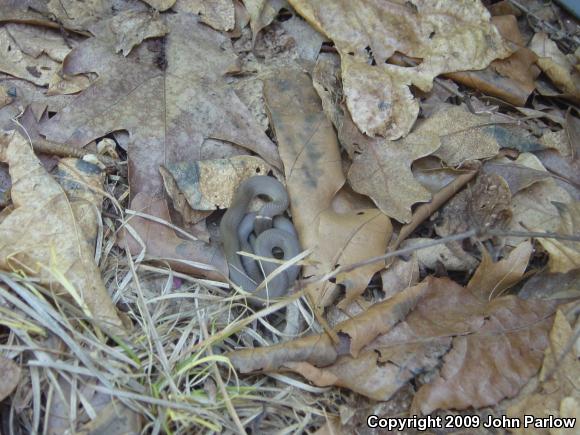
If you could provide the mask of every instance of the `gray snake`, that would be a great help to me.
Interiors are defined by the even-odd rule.
[[[274,178],[267,176],[254,176],[244,181],[239,187],[229,208],[222,218],[220,225],[220,231],[226,259],[228,263],[230,280],[253,296],[248,300],[255,306],[263,305],[265,300],[284,296],[299,274],[299,266],[293,266],[280,273],[270,280],[264,288],[256,292],[257,288],[264,279],[263,271],[267,277],[281,264],[274,262],[263,261],[259,263],[248,257],[242,257],[236,252],[241,251],[250,252],[262,257],[274,258],[273,251],[276,247],[283,252],[282,260],[286,261],[296,256],[301,251],[296,232],[291,222],[282,215],[289,205],[288,195],[283,185]],[[248,208],[252,200],[257,197],[266,197],[270,200],[265,203],[257,214],[248,212]]]

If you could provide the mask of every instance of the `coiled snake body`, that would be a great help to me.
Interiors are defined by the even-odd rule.
[[[298,276],[299,266],[293,266],[278,274],[262,289],[256,293],[257,288],[264,279],[264,273],[266,277],[278,267],[280,263],[264,261],[258,262],[248,257],[237,255],[238,251],[250,252],[262,257],[275,258],[272,251],[277,248],[283,252],[283,261],[293,258],[301,251],[296,232],[291,222],[282,215],[289,205],[289,199],[286,191],[280,182],[270,176],[254,176],[244,181],[237,190],[230,207],[224,215],[220,224],[220,230],[231,281],[254,296],[248,300],[254,305],[262,305],[265,300],[283,296]],[[257,197],[267,197],[270,201],[265,204],[258,213],[248,213],[248,208],[252,200]]]

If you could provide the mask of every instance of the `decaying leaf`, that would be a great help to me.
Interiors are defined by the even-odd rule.
[[[545,352],[542,369],[539,375],[540,385],[532,394],[521,397],[520,401],[507,409],[507,416],[512,417],[523,418],[524,415],[532,415],[536,418],[559,417],[568,417],[577,416],[580,399],[580,366],[574,353],[569,347],[569,342],[574,336],[573,330],[562,311],[557,311],[550,335],[550,343]],[[518,434],[545,434],[548,430],[532,427],[512,430]]]
[[[563,91],[563,96],[571,99],[575,101],[580,101],[580,73],[577,68],[578,60],[571,56],[567,56],[562,53],[554,41],[553,41],[544,33],[540,33],[535,34],[530,44],[530,49],[534,51],[538,57],[537,64],[559,89]]]
[[[0,402],[10,395],[17,385],[20,380],[20,376],[21,372],[20,366],[10,359],[0,356]]]
[[[491,25],[489,14],[480,2],[471,0],[433,2],[418,0],[403,3],[367,1],[356,2],[328,0],[290,0],[291,5],[314,27],[333,41],[341,56],[346,103],[354,121],[361,131],[371,136],[380,135],[394,140],[407,134],[410,130],[418,113],[418,104],[407,87],[412,84],[425,92],[431,88],[433,77],[446,72],[484,68],[495,58],[508,56],[510,52],[495,27]],[[405,68],[385,63],[396,52],[423,60],[419,65]]]
[[[206,217],[207,213],[197,213],[193,211],[212,211],[228,207],[238,186],[246,179],[259,174],[266,174],[273,168],[257,156],[235,156],[228,159],[205,160],[189,163],[177,163],[164,165],[160,169],[164,182],[166,191],[172,199],[175,207],[188,222],[195,222],[194,216]]]
[[[89,205],[83,200],[76,202],[74,198],[68,198],[60,185],[48,174],[34,154],[30,146],[19,133],[4,133],[0,139],[2,160],[8,163],[13,185],[11,191],[14,209],[0,224],[0,268],[11,271],[18,271],[29,276],[35,276],[55,293],[68,296],[91,318],[104,330],[121,337],[126,334],[105,287],[94,258],[94,235],[86,229],[97,227],[95,215],[89,211],[97,204]],[[66,179],[64,183],[81,183],[91,186],[91,170],[83,177],[85,162],[79,164],[74,171],[78,179]]]
[[[549,271],[553,273],[565,273],[580,268],[580,242],[543,238],[537,239],[549,253],[549,264],[548,262]],[[555,231],[559,234],[570,235],[576,235],[580,234],[580,202],[575,201],[567,204],[563,204],[553,203],[558,209],[561,218],[559,228]]]
[[[532,250],[532,245],[528,240],[520,244],[511,252],[507,258],[494,263],[486,249],[482,251],[482,261],[469,282],[466,289],[474,296],[483,301],[487,301],[502,295],[504,291],[512,286],[521,280],[528,264]]]
[[[484,302],[476,298],[470,291],[447,279],[430,279],[430,290],[421,301],[405,323],[423,336],[437,337],[453,335],[452,349],[445,357],[438,377],[428,384],[422,386],[414,397],[410,412],[428,414],[437,409],[459,409],[476,408],[493,405],[505,398],[515,396],[540,367],[542,354],[548,343],[547,335],[552,322],[554,304],[546,301],[526,301],[515,296],[505,296]]]

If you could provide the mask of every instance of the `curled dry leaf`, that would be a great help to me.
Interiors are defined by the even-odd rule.
[[[466,289],[473,295],[482,301],[487,301],[502,295],[504,291],[517,283],[521,280],[529,262],[530,256],[532,252],[532,244],[528,241],[524,241],[519,245],[504,259],[494,263],[486,249],[484,249],[482,255],[482,261],[469,282]]]
[[[576,269],[580,268],[580,242],[542,238],[537,239],[549,254],[548,268],[551,273],[566,273]],[[558,234],[579,236],[580,232],[580,202],[575,201],[567,204],[552,203],[557,207],[561,217],[560,224],[556,231]]]
[[[554,323],[549,336],[550,346],[546,347],[542,368],[539,376],[540,384],[532,394],[522,396],[518,402],[507,409],[507,416],[521,419],[525,415],[532,415],[537,418],[558,417],[571,417],[567,415],[570,408],[575,408],[574,412],[577,416],[580,399],[580,366],[574,353],[569,347],[571,341],[574,337],[573,329],[562,312],[558,311],[555,317]],[[511,430],[517,434],[546,434],[546,429],[531,428]]]
[[[397,340],[397,336],[406,328],[412,330],[416,341],[453,336],[451,351],[445,355],[440,373],[432,382],[421,387],[414,398],[410,413],[415,414],[419,413],[428,414],[437,409],[458,409],[477,408],[496,404],[502,399],[515,396],[540,367],[543,352],[548,343],[548,335],[555,304],[545,301],[526,301],[515,296],[504,296],[485,302],[478,299],[468,290],[448,279],[428,278],[429,290],[405,322],[380,339],[387,343]]]
[[[94,259],[94,232],[97,224],[93,210],[99,197],[87,188],[87,194],[91,202],[87,205],[86,198],[68,198],[65,193],[67,183],[79,187],[91,186],[101,189],[102,178],[99,173],[96,179],[86,163],[80,162],[70,171],[76,178],[68,178],[60,185],[48,174],[34,154],[30,146],[20,134],[12,132],[0,138],[2,160],[8,163],[13,184],[11,191],[14,209],[0,224],[0,268],[11,271],[18,271],[30,276],[35,276],[56,294],[69,295],[98,326],[115,335],[122,336],[126,334],[105,287]]]
[[[208,213],[197,213],[193,211],[203,211],[208,212],[229,207],[235,191],[242,181],[258,174],[266,174],[273,168],[257,156],[235,156],[228,159],[205,160],[189,163],[177,163],[161,166],[160,170],[163,177],[166,191],[172,199],[176,208],[182,215],[186,221],[195,221],[190,218],[199,215],[205,217]]]
[[[556,43],[549,38],[547,34],[539,32],[532,39],[529,46],[538,56],[537,64],[542,70],[563,93],[562,96],[573,100],[577,102],[580,101],[580,71],[578,71],[578,60],[571,56],[567,56],[561,52]]]
[[[10,359],[0,356],[0,402],[2,402],[5,398],[9,396],[16,387],[20,379],[21,370],[19,366],[15,362]]]
[[[361,131],[371,136],[380,135],[394,140],[407,134],[410,130],[418,113],[418,103],[413,99],[408,86],[412,84],[425,91],[431,89],[433,77],[446,72],[484,68],[495,58],[508,56],[510,52],[496,29],[490,22],[489,14],[480,2],[472,0],[431,2],[422,0],[415,0],[403,3],[367,1],[358,2],[327,0],[290,0],[291,5],[314,27],[333,41],[341,56],[346,103],[354,121]],[[385,63],[395,52],[422,59],[421,65],[405,68]]]

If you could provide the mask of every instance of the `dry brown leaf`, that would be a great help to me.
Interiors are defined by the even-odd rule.
[[[410,131],[418,112],[418,104],[411,95],[408,86],[412,84],[424,91],[431,89],[433,78],[442,73],[486,67],[495,58],[508,56],[509,52],[497,30],[490,23],[490,16],[480,2],[471,0],[431,2],[422,0],[415,0],[404,3],[365,1],[356,2],[329,0],[289,0],[292,6],[315,28],[333,40],[341,56],[346,103],[354,121],[361,131],[371,136],[380,135],[395,140]],[[395,52],[422,59],[421,65],[403,68],[385,63]]]
[[[467,71],[448,74],[447,77],[472,88],[477,89],[488,95],[492,95],[518,106],[523,106],[535,88],[535,81],[540,71],[534,64],[538,58],[533,51],[525,47],[522,35],[519,31],[516,18],[512,14],[502,16],[493,16],[492,22],[514,51],[509,57],[499,60],[495,60],[485,69],[478,71]]]
[[[126,57],[132,49],[146,39],[163,36],[168,33],[168,29],[160,16],[149,11],[144,11],[128,10],[117,13],[109,22],[109,27],[116,40],[115,48],[115,52],[122,52]]]
[[[164,204],[162,178],[159,174],[159,165],[177,162],[190,162],[233,153],[235,143],[256,152],[274,166],[281,167],[277,149],[264,133],[224,79],[224,75],[237,69],[237,60],[228,38],[199,22],[197,18],[188,14],[163,15],[170,32],[161,48],[167,60],[167,70],[138,60],[114,54],[116,39],[107,30],[107,22],[97,31],[98,37],[88,39],[67,56],[63,70],[69,75],[95,70],[100,78],[71,103],[42,126],[42,132],[50,140],[81,147],[97,138],[115,131],[128,130],[130,137],[128,147],[129,180],[132,197],[140,193],[150,197],[141,201]],[[171,254],[171,258],[180,259],[179,252],[200,253],[202,257],[182,257],[184,261],[204,261],[213,256],[202,254],[200,248],[180,250],[177,238],[171,237],[178,245],[167,249],[167,242],[158,242],[166,247],[158,252],[148,251],[154,258]],[[153,229],[141,238],[149,244],[156,233]],[[214,266],[221,271],[223,264],[219,260]],[[165,206],[152,208],[161,213]],[[208,142],[209,137],[223,142]],[[212,252],[216,247],[207,247]]]
[[[542,369],[539,375],[540,385],[532,394],[521,397],[520,401],[507,409],[507,416],[521,419],[525,415],[532,415],[536,418],[559,417],[571,417],[570,413],[578,414],[578,404],[580,400],[580,366],[573,352],[569,351],[569,342],[574,335],[571,326],[562,312],[558,310],[550,334],[550,346],[546,348]],[[511,430],[517,434],[545,434],[553,432],[545,428],[529,426],[530,427]]]
[[[64,68],[66,73],[75,74],[95,69],[100,77],[96,83],[44,125],[42,131],[51,140],[81,146],[112,131],[126,129],[132,134],[129,149],[129,169],[132,194],[143,192],[159,195],[162,191],[162,182],[158,172],[158,165],[180,161],[202,160],[212,150],[202,146],[205,138],[212,137],[244,146],[262,155],[266,161],[276,166],[280,165],[276,148],[255,123],[245,107],[230,88],[224,85],[221,77],[234,68],[237,60],[231,49],[224,50],[222,46],[228,47],[229,41],[217,32],[199,23],[196,18],[185,14],[167,15],[167,24],[171,32],[165,45],[168,67],[165,72],[152,65],[145,65],[113,54],[113,42],[98,38],[88,39],[67,57]]]
[[[195,213],[195,211],[202,211],[209,212],[219,209],[228,208],[238,186],[246,179],[259,174],[266,174],[273,168],[257,156],[235,156],[228,159],[205,160],[191,163],[177,163],[161,166],[160,170],[163,177],[166,191],[173,201],[174,206],[187,222],[195,222],[194,216],[206,217],[207,213]]]
[[[571,299],[580,297],[580,269],[576,269],[564,274],[555,273],[549,273],[545,270],[533,276],[526,282],[518,293],[519,296],[525,299]]]
[[[352,264],[384,253],[391,238],[392,228],[389,218],[376,209],[365,209],[342,214],[327,209],[321,213],[319,222],[318,237],[321,242],[314,258],[321,263],[317,266],[321,272],[330,271],[342,265]],[[361,267],[347,273],[337,275],[335,283],[328,283],[321,289],[320,302],[322,306],[328,306],[335,300],[339,289],[338,285],[342,285],[346,293],[341,305],[346,305],[363,293],[374,273],[385,267],[383,262],[376,263]]]
[[[407,140],[412,141],[411,136],[420,135],[430,135],[436,137],[440,140],[441,146],[433,155],[437,156],[450,166],[458,166],[469,160],[485,159],[496,155],[500,147],[496,133],[496,127],[491,121],[490,115],[485,114],[475,115],[469,112],[465,108],[458,106],[450,106],[446,109],[438,112],[419,126]]]
[[[407,261],[404,260],[398,257],[390,264],[388,268],[381,273],[382,288],[386,299],[391,297],[408,287],[415,286],[418,282],[420,277],[419,272],[419,263],[417,259],[417,254],[415,251]]]
[[[236,369],[243,373],[258,371],[270,371],[283,370],[289,363],[304,362],[317,367],[326,367],[332,364],[342,355],[350,355],[356,359],[362,349],[379,335],[386,333],[412,310],[427,289],[427,285],[423,283],[407,289],[388,300],[374,305],[365,312],[353,318],[340,323],[334,328],[341,338],[341,342],[337,344],[333,343],[328,334],[314,335],[301,338],[288,342],[268,347],[253,349],[244,349],[232,352],[227,355]]]
[[[13,76],[27,80],[39,86],[45,86],[49,84],[51,78],[58,70],[60,66],[59,62],[54,60],[46,54],[42,53],[35,57],[26,53],[20,49],[17,43],[13,38],[6,27],[0,28],[0,71],[4,72]]]
[[[504,291],[519,282],[522,278],[528,264],[532,250],[532,245],[528,240],[519,245],[504,259],[494,263],[488,252],[484,249],[482,253],[482,261],[470,280],[467,286],[467,290],[471,292],[474,296],[483,301],[487,301],[502,295]]]
[[[508,159],[503,157],[491,160],[485,163],[482,169],[484,173],[498,175],[505,180],[512,195],[516,194],[520,191],[530,186],[539,181],[550,178],[550,175],[547,171],[539,170],[513,163]]]
[[[113,9],[110,0],[87,0],[82,2],[75,0],[50,0],[47,5],[48,12],[59,22],[63,24],[66,28],[78,30],[88,30],[90,26],[99,20],[112,15]],[[167,0],[171,2],[176,0]]]
[[[202,21],[213,28],[220,31],[229,31],[233,30],[236,24],[235,20],[236,14],[234,3],[230,0],[182,0],[177,2],[175,6],[176,10],[193,13],[199,15]]]
[[[549,254],[548,268],[551,273],[565,273],[580,268],[580,242],[542,238],[537,239]],[[558,234],[579,236],[580,232],[580,202],[575,201],[568,204],[564,204],[552,203],[557,207],[561,217],[560,224],[556,231]]]
[[[507,226],[512,216],[511,205],[512,195],[506,182],[500,175],[480,173],[472,184],[457,194],[444,207],[441,212],[441,217],[435,229],[438,235],[444,237],[473,229],[500,228]],[[447,246],[460,246],[459,242],[451,242]],[[458,252],[464,252],[460,248]]]
[[[250,25],[252,32],[252,44],[253,46],[260,31],[271,23],[285,3],[283,0],[242,0],[250,17]]]
[[[539,32],[532,39],[529,46],[538,56],[537,64],[542,70],[563,93],[563,97],[569,98],[577,102],[580,101],[580,72],[577,68],[578,60],[571,56],[567,56],[562,53],[555,42],[550,39],[547,34]]]
[[[280,154],[284,164],[287,187],[291,201],[292,216],[303,248],[313,250],[313,258],[318,259],[317,251],[320,243],[326,243],[326,240],[319,240],[320,216],[322,212],[330,207],[332,199],[344,183],[340,151],[334,130],[321,108],[319,97],[314,90],[309,77],[305,74],[294,71],[281,71],[278,75],[265,81],[264,86],[264,93],[271,121],[278,141]],[[305,268],[304,276],[319,272],[310,268]],[[320,298],[319,290],[315,290],[316,298]]]
[[[370,196],[383,213],[401,222],[409,222],[411,218],[411,206],[418,202],[425,202],[431,199],[431,193],[415,180],[411,171],[411,165],[414,160],[429,155],[439,148],[440,143],[437,137],[431,136],[412,136],[398,141],[376,140],[368,144],[363,150],[362,154],[355,157],[349,171],[348,176],[351,185],[355,191]]]
[[[148,260],[155,261],[170,265],[172,269],[186,273],[198,275],[214,280],[225,281],[228,275],[227,270],[227,264],[222,249],[216,245],[209,245],[200,240],[180,238],[173,229],[168,226],[145,217],[133,216],[128,222],[138,235],[140,240],[125,234],[128,247],[131,252],[136,255],[145,253]],[[167,203],[164,198],[152,197],[144,193],[137,193],[130,206],[137,212],[142,213],[170,224],[171,220]]]
[[[439,337],[454,336],[451,351],[446,355],[439,375],[432,382],[421,387],[415,396],[410,413],[415,414],[419,413],[428,414],[437,409],[459,409],[476,408],[493,405],[505,398],[515,396],[523,385],[535,374],[541,363],[542,354],[547,345],[547,336],[551,323],[554,304],[546,301],[526,301],[515,296],[504,296],[488,302],[483,302],[474,297],[470,291],[447,279],[429,278],[429,290],[406,320],[380,340],[385,343],[399,342],[401,333],[410,329],[415,334],[416,340]]]
[[[536,231],[553,232],[557,230],[561,220],[557,207],[552,202],[568,203],[571,199],[569,194],[562,188],[558,186],[554,179],[546,179],[537,182],[526,188],[521,190],[512,197],[512,209],[513,215],[508,229],[516,231]],[[522,153],[514,163],[520,165],[540,171],[546,171],[540,162],[534,155],[527,153]],[[511,246],[516,246],[523,240],[520,238],[512,238],[508,237],[505,242]]]
[[[0,139],[2,160],[8,163],[12,182],[12,198],[15,208],[0,224],[0,266],[5,270],[16,271],[39,278],[41,282],[58,294],[66,294],[75,301],[89,318],[93,318],[99,327],[115,335],[124,336],[125,331],[105,287],[94,258],[94,234],[87,229],[95,229],[97,224],[93,209],[98,196],[87,189],[92,202],[87,205],[85,200],[77,198],[67,198],[63,189],[44,169],[23,137],[17,133],[4,134]],[[84,182],[80,186],[94,186],[95,181],[84,162],[79,164],[72,170],[80,180],[68,179],[68,183]]]
[[[0,356],[0,402],[2,402],[5,398],[9,396],[16,387],[20,379],[21,370],[20,366],[10,359]]]
[[[435,270],[439,270],[442,266],[445,270],[452,271],[469,271],[474,269],[478,263],[476,258],[466,252],[457,244],[447,243],[449,244],[439,244],[428,248],[420,249],[416,251],[417,262],[424,268]],[[419,247],[433,241],[433,239],[427,238],[407,238],[400,246],[403,248]]]
[[[170,8],[174,5],[176,0],[143,0],[144,2],[148,4],[152,7],[160,11],[164,11]]]

